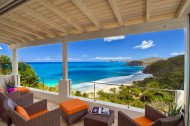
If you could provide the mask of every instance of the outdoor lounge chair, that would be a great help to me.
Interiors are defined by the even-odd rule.
[[[9,116],[8,116],[6,111],[4,107],[4,103],[5,99],[9,98],[13,100],[14,102],[20,106],[25,106],[33,103],[33,94],[31,93],[27,95],[23,96],[20,96],[20,92],[16,91],[11,93],[7,93],[3,94],[4,93],[0,92],[0,118],[4,120],[7,124],[8,126],[11,125],[11,121],[12,122]]]
[[[144,116],[137,118],[133,119],[128,116],[122,112],[120,110],[118,113],[118,126],[182,126],[182,123],[181,122],[183,119],[182,115],[180,114],[176,116],[172,117],[168,117],[162,113],[152,107],[151,107],[147,105],[145,107],[145,116]]]
[[[4,103],[4,106],[8,114],[12,120],[15,125],[16,126],[60,126],[60,109],[58,108],[54,110],[50,111],[47,110],[47,100],[43,100],[32,104],[22,108],[28,114],[29,118],[30,119],[27,119],[22,115],[16,111],[16,109],[18,106],[18,105],[14,103],[11,99],[6,99]]]

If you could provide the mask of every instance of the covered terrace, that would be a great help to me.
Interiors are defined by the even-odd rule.
[[[190,125],[190,102],[189,98],[190,94],[189,90],[190,88],[189,84],[190,82],[189,78],[190,66],[189,60],[190,56],[189,35],[190,30],[189,25],[190,0],[0,0],[0,43],[8,44],[12,51],[12,75],[15,76],[17,82],[17,86],[20,86],[18,70],[18,56],[17,52],[19,48],[57,43],[62,43],[63,53],[62,51],[63,59],[63,79],[59,81],[59,93],[52,93],[34,89],[30,89],[38,99],[42,99],[47,98],[50,102],[59,103],[64,100],[75,98],[70,95],[70,81],[68,78],[68,54],[67,43],[83,40],[132,34],[157,31],[177,29],[184,29],[186,36],[185,70],[185,106],[185,122],[186,126]],[[96,101],[84,98],[85,101],[88,102],[91,107],[96,106],[103,106],[118,111],[118,110],[127,112],[129,116],[133,117],[133,118],[143,114],[144,110],[132,107],[128,108],[124,106],[100,101]],[[0,78],[4,78],[8,76],[3,76]]]

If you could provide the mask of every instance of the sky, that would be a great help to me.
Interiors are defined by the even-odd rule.
[[[183,29],[176,30],[171,30],[165,31],[153,32],[138,34],[118,36],[89,40],[85,40],[76,42],[70,42],[68,45],[68,60],[71,62],[99,61],[118,60],[136,60],[151,57],[157,57],[166,58],[179,55],[184,54],[185,50],[185,35]],[[57,44],[46,45],[40,46],[28,47],[19,49],[18,52],[19,61],[30,62],[62,62],[62,43]],[[0,43],[0,54],[7,55],[11,57],[11,49],[9,49],[7,45]]]

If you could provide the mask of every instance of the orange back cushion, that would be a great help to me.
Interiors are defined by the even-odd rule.
[[[0,92],[2,92],[2,89],[0,89]]]
[[[30,120],[30,118],[28,114],[25,109],[19,106],[16,106],[16,112],[21,115],[21,116],[27,120]]]

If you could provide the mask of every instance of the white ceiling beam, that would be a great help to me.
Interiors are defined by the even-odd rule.
[[[32,46],[45,45],[46,44],[61,43],[62,41],[62,37],[57,37],[53,38],[50,38],[42,40],[38,40],[26,43],[20,44],[22,43],[18,44],[13,44],[9,46],[9,47],[13,49],[16,48],[20,48]]]
[[[0,36],[0,39],[6,40],[12,42],[17,43],[17,41],[9,38],[3,37],[5,36]]]
[[[146,21],[149,21],[150,20],[151,6],[151,0],[146,0]]]
[[[10,14],[9,13],[8,17],[13,19],[27,26],[31,27],[31,28],[41,32],[43,32],[50,35],[51,36],[56,36],[56,34],[55,33],[51,31],[46,29],[40,25],[32,21],[21,16],[14,13]]]
[[[0,43],[2,40],[2,43],[9,44],[15,44],[18,43],[9,39],[3,38],[0,37]]]
[[[23,32],[14,28],[12,28],[8,26],[1,24],[0,25],[0,29],[2,29],[8,32],[10,32],[18,35],[26,38],[30,40],[34,40],[34,37],[33,36]]]
[[[21,42],[25,42],[23,40],[11,35],[10,35],[0,32],[0,36],[7,37],[5,38],[10,38],[17,41],[23,43]]]
[[[29,41],[27,38],[20,36],[14,33],[9,32],[4,30],[1,30],[0,32],[3,36],[5,34],[18,39],[22,42],[26,42]]]
[[[92,13],[84,4],[81,0],[72,0],[72,1],[83,13],[85,15],[95,24],[95,26],[99,28],[100,29],[102,29],[102,27],[100,23],[95,17]]]
[[[13,42],[11,43],[11,42],[6,40],[0,39],[0,43],[6,44],[15,44]]]
[[[111,8],[112,8],[112,10],[117,20],[120,25],[123,25],[123,21],[121,15],[117,6],[116,0],[108,0],[109,3]]]
[[[46,17],[41,14],[26,6],[24,6],[19,9],[25,13],[27,13],[27,14],[32,16],[37,19],[53,27],[54,28],[55,28],[64,33],[67,34],[69,33],[66,29],[59,25],[53,22]]]
[[[46,0],[37,0],[38,2],[52,11],[58,16],[62,19],[66,21],[76,28],[77,29],[81,31],[82,32],[84,32],[83,28],[74,20],[67,14],[60,9],[52,3]]]
[[[183,16],[184,13],[190,4],[190,0],[182,0],[182,1],[179,6],[176,14],[176,17],[180,17]]]
[[[175,18],[177,19],[164,20],[160,21],[148,22],[140,24],[137,24],[125,27],[122,26],[120,27],[109,29],[104,29],[92,32],[87,32],[79,34],[64,36],[61,38],[54,38],[41,40],[29,42],[24,44],[14,44],[10,45],[10,48],[21,48],[29,46],[45,45],[46,44],[59,43],[63,40],[67,42],[71,42],[83,40],[93,39],[98,38],[102,38],[107,37],[124,35],[131,34],[135,34],[147,32],[158,31],[175,29],[184,28],[184,19],[182,18]]]
[[[29,28],[25,27],[22,25],[20,25],[14,22],[1,18],[0,17],[0,21],[1,23],[10,27],[12,27],[21,31],[35,36],[41,39],[44,39],[44,36],[40,35],[41,34]]]

